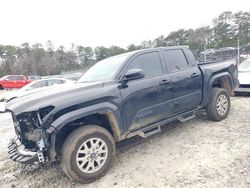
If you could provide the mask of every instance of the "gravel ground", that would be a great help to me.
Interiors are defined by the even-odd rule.
[[[1,137],[0,142],[0,187],[84,187],[88,188],[101,187],[115,187],[119,188],[136,187],[250,187],[250,98],[244,97],[236,97],[232,99],[232,105],[231,112],[226,120],[219,122],[212,122],[206,119],[205,113],[199,113],[197,118],[185,123],[174,123],[164,126],[162,132],[146,139],[138,138],[133,138],[118,144],[117,149],[117,157],[112,168],[106,176],[91,184],[86,185],[76,184],[72,182],[63,173],[58,164],[48,164],[42,167],[34,166],[27,166],[12,162],[7,156],[6,149],[8,141],[12,134],[13,129],[9,114],[0,114],[0,133]]]

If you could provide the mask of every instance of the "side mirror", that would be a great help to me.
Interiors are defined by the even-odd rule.
[[[120,82],[122,84],[118,87],[120,88],[124,88],[128,87],[127,82],[131,80],[134,80],[139,79],[144,77],[145,75],[143,71],[144,70],[138,69],[131,69],[127,71]]]
[[[123,78],[123,83],[124,81],[127,82],[131,80],[134,80],[139,79],[144,77],[145,75],[143,71],[144,70],[138,69],[132,69],[128,70],[125,74]]]

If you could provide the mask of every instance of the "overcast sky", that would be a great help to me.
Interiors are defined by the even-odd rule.
[[[25,42],[33,44],[37,42],[44,44],[49,40],[52,40],[55,46],[64,45],[69,47],[72,42],[78,45],[97,47],[99,45],[107,46],[116,45],[123,47],[127,47],[131,43],[139,44],[141,41],[146,40],[154,39],[160,35],[167,35],[172,31],[182,28],[195,28],[212,24],[212,19],[216,17],[224,11],[229,10],[234,12],[239,11],[250,11],[250,0],[209,0],[205,1],[199,0],[173,0],[169,1],[165,0],[87,0],[6,0],[0,0],[0,44],[6,44],[19,45]]]

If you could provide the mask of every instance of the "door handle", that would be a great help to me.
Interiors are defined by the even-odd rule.
[[[161,80],[159,84],[161,85],[168,84],[172,81],[168,80],[162,80],[162,82]]]
[[[194,73],[190,76],[192,77],[196,77],[200,75],[196,73],[195,73]]]

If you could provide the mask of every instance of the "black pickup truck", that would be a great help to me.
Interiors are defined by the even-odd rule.
[[[210,64],[198,64],[191,53],[188,47],[182,46],[147,49],[131,52],[105,59],[97,63],[91,68],[73,85],[60,88],[45,89],[41,92],[9,100],[6,105],[4,110],[12,114],[16,135],[9,144],[9,156],[15,161],[26,164],[36,164],[59,160],[63,171],[73,180],[84,183],[92,182],[107,173],[113,162],[116,151],[115,143],[137,135],[145,138],[160,131],[162,126],[172,121],[178,120],[184,122],[195,117],[195,111],[205,109],[210,120],[219,121],[227,117],[230,110],[230,95],[233,89],[238,85],[237,74],[237,67],[235,61],[228,61]]]

